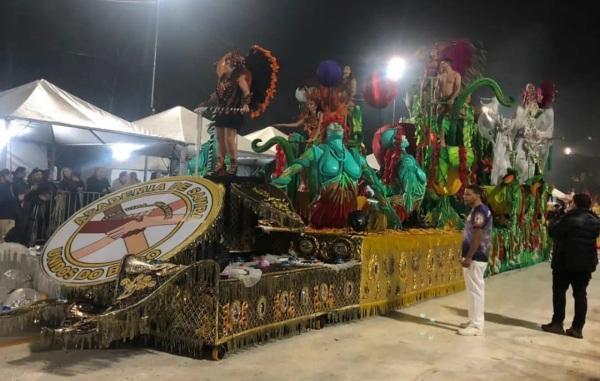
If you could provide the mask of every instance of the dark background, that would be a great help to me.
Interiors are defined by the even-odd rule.
[[[391,56],[400,54],[413,64],[415,50],[441,40],[468,38],[480,42],[487,51],[487,64],[483,73],[498,80],[506,92],[516,97],[527,82],[554,81],[558,90],[555,108],[555,136],[565,138],[554,145],[554,168],[549,177],[561,188],[600,190],[599,156],[600,82],[598,75],[600,40],[598,6],[584,1],[455,1],[213,0],[160,0],[159,42],[155,108],[157,112],[179,105],[192,109],[210,94],[216,81],[213,64],[224,52],[236,48],[245,52],[255,42],[273,51],[282,64],[277,98],[262,118],[246,127],[245,133],[272,123],[294,121],[298,110],[293,91],[302,82],[311,77],[320,61],[331,58],[352,66],[360,82],[375,70],[383,69]],[[150,98],[156,2],[140,0],[0,0],[0,91],[43,78],[80,97],[129,121],[151,114]],[[370,135],[382,123],[391,119],[391,107],[380,112],[365,107],[365,131]],[[421,73],[414,64],[399,84],[405,90]],[[568,157],[561,153],[565,146],[571,146],[576,154]]]

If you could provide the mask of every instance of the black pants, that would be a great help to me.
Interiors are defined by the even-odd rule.
[[[591,278],[591,273],[587,272],[581,273],[574,273],[553,271],[553,304],[554,314],[551,322],[562,324],[565,318],[566,292],[571,284],[575,303],[575,315],[572,323],[572,327],[578,329],[582,329],[585,323],[585,319],[587,311],[587,296],[586,289]]]

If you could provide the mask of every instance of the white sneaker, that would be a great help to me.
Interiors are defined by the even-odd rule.
[[[483,334],[483,329],[472,325],[470,325],[457,331],[458,334],[464,336],[482,336]]]
[[[472,321],[470,319],[469,321],[462,323],[459,324],[459,327],[462,328],[466,328],[472,325]]]

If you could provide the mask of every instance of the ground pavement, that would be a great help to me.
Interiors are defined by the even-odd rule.
[[[487,280],[486,299],[486,325],[484,337],[463,337],[456,335],[457,324],[466,320],[466,296],[464,292],[426,302],[379,317],[338,325],[258,346],[229,355],[222,361],[196,360],[145,349],[31,352],[28,344],[12,339],[0,340],[0,380],[135,380],[328,380],[561,380],[600,380],[600,280],[593,279],[588,290],[589,310],[583,340],[541,332],[538,324],[548,322],[551,316],[551,272],[547,263],[530,268],[495,276]],[[567,315],[569,324],[572,316],[573,302],[569,292]]]

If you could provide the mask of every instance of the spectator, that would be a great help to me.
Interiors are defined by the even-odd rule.
[[[137,184],[141,182],[138,178],[137,176],[137,172],[132,171],[132,172],[129,173],[129,184]]]
[[[29,188],[30,190],[34,190],[38,188],[40,184],[44,182],[44,175],[42,170],[38,168],[34,168],[28,177],[28,182]]]
[[[62,171],[62,176],[61,180],[59,184],[59,188],[61,191],[68,192],[67,199],[65,205],[66,217],[71,215],[82,206],[81,193],[84,189],[84,184],[82,180],[77,176],[73,172],[70,168],[65,167]]]
[[[110,192],[110,185],[105,173],[104,169],[98,166],[95,170],[93,175],[87,179],[87,191],[95,193],[105,194]]]
[[[51,187],[47,184],[40,184],[36,189],[31,191],[25,196],[22,207],[18,208],[16,213],[15,226],[6,234],[5,239],[8,242],[16,242],[28,246],[35,243],[45,230],[47,221],[46,216],[46,203],[51,199]]]
[[[42,170],[42,179],[41,183],[44,183],[49,185],[52,193],[55,194],[57,190],[56,184],[53,183],[51,177],[51,170],[47,169],[48,170]]]
[[[159,179],[165,177],[165,174],[163,172],[155,171],[157,172],[152,172],[150,179],[151,180]]]
[[[112,188],[111,186],[112,191],[116,191],[129,185],[128,173],[125,171],[123,171],[119,173],[119,177],[112,182]]]
[[[26,171],[27,171],[25,167],[19,166],[21,167],[17,167],[13,174],[13,190],[15,195],[21,195],[25,194],[29,191],[29,187],[25,179],[26,179],[27,175]]]
[[[598,262],[596,242],[600,232],[600,220],[596,214],[590,210],[591,206],[591,197],[586,194],[577,194],[573,196],[574,207],[563,215],[550,221],[548,232],[554,241],[555,247],[551,263],[553,279],[553,316],[550,323],[542,325],[543,331],[560,334],[565,334],[563,324],[565,317],[566,291],[571,285],[575,302],[575,314],[571,327],[565,331],[567,335],[581,339],[587,311],[587,295],[586,290],[592,274],[596,269]]]
[[[84,187],[84,183],[80,178],[76,176],[70,168],[66,167],[62,171],[62,176],[61,180],[59,184],[59,189],[63,191],[76,192],[83,191]]]
[[[14,226],[16,216],[18,201],[13,188],[12,180],[12,175],[8,169],[0,170],[0,242],[2,242],[6,233]]]

